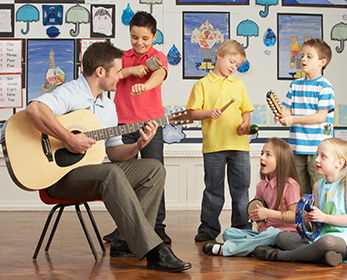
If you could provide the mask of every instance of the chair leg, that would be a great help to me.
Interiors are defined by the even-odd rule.
[[[41,247],[43,241],[49,225],[53,215],[56,210],[56,209],[60,207],[59,205],[55,205],[51,210],[49,213],[48,218],[47,216],[46,222],[43,229],[39,240],[34,253],[33,257],[34,261],[36,259]]]
[[[76,212],[79,218],[83,229],[90,247],[96,261],[100,259],[99,258],[93,243],[87,228],[85,224],[85,222],[81,213],[80,209],[79,204],[75,204]]]
[[[90,209],[89,204],[85,202],[84,205],[86,209],[92,224],[96,235],[99,242],[101,248],[103,252],[107,252],[106,251],[104,244],[102,240],[97,226],[93,215],[91,210]]]
[[[45,251],[48,252],[50,246],[52,241],[58,225],[64,209],[65,207],[66,206],[62,204],[58,204],[59,208],[60,208],[57,216],[53,227],[45,248]]]

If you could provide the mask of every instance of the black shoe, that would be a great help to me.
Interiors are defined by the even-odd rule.
[[[156,247],[149,252],[148,251],[147,258],[147,267],[150,269],[154,269],[166,272],[178,272],[189,269],[191,268],[191,264],[182,261],[175,256],[172,250],[163,243],[162,243]]]
[[[261,245],[256,247],[253,253],[255,257],[261,260],[270,261],[272,261],[277,260],[279,251],[279,249],[271,247],[272,246],[266,245]]]
[[[112,233],[108,234],[103,237],[103,240],[107,242],[111,242],[116,231],[115,229]]]
[[[214,240],[208,233],[204,232],[199,232],[195,237],[195,242],[205,242],[210,240]]]
[[[171,244],[172,242],[171,238],[167,235],[164,228],[160,227],[161,228],[155,228],[155,231],[158,235],[163,241],[166,244]]]
[[[129,256],[130,257],[134,257],[127,244],[126,241],[120,240],[113,238],[111,242],[110,251],[110,257],[125,257]]]
[[[205,243],[202,248],[203,252],[208,255],[221,255],[220,252],[221,254],[223,244],[219,243],[215,241],[209,241]],[[219,245],[219,249],[217,254],[214,254],[212,251],[214,245]]]
[[[342,254],[334,251],[329,251],[325,253],[324,259],[325,263],[326,263],[330,266],[334,267],[342,263]]]

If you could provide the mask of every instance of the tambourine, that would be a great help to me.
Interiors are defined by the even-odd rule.
[[[250,215],[250,211],[256,210],[257,209],[256,205],[263,207],[266,207],[267,209],[267,205],[266,202],[259,199],[254,199],[252,200],[248,203],[247,210],[248,215]]]
[[[295,217],[295,223],[296,229],[301,237],[305,239],[313,240],[317,238],[321,233],[324,227],[324,223],[316,222],[310,222],[311,228],[312,229],[308,229],[305,227],[304,220],[304,211],[310,212],[314,209],[312,207],[314,203],[313,195],[311,194],[304,194],[300,199],[296,208]]]

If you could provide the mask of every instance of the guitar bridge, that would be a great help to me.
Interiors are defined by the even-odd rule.
[[[52,162],[53,160],[52,152],[51,147],[49,140],[48,135],[42,133],[42,137],[41,142],[44,154],[45,154],[49,162]]]

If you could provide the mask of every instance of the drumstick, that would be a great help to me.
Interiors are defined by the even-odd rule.
[[[224,112],[234,101],[235,103],[235,98],[233,98],[229,101],[231,102],[229,102],[220,109],[221,112]]]

